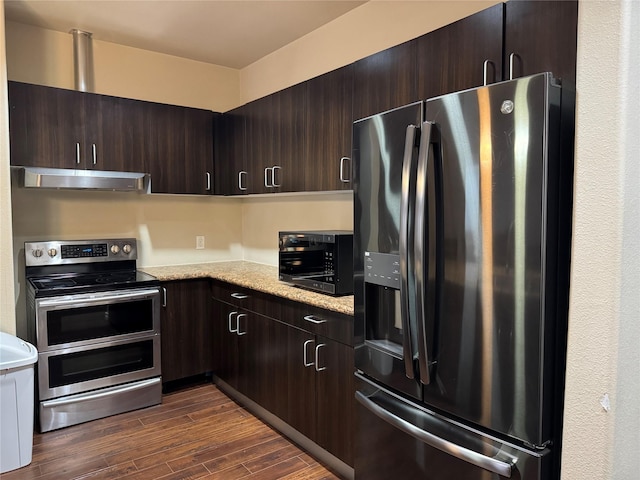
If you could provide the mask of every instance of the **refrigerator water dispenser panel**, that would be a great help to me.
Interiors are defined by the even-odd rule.
[[[400,271],[400,256],[396,254],[387,254],[367,251],[364,256],[365,282],[396,289],[400,289],[401,274]]]

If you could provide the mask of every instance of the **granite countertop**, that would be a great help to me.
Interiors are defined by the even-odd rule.
[[[223,262],[195,264],[155,267],[141,267],[140,270],[156,277],[161,281],[182,280],[200,278],[212,278],[273,295],[323,308],[332,311],[349,315],[353,315],[354,311],[353,296],[334,297],[292,286],[278,280],[278,267],[244,261]]]

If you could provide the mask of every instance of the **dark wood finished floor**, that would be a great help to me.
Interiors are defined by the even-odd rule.
[[[205,384],[165,395],[161,405],[98,420],[34,436],[33,459],[31,465],[0,475],[2,480],[141,479],[240,479],[258,480],[281,479],[293,480],[310,479],[335,479],[339,478],[295,445],[241,407],[213,385]]]

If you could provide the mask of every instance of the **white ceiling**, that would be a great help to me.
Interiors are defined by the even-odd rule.
[[[68,33],[72,28],[91,32],[94,39],[116,43],[238,69],[244,67],[357,7],[366,1],[318,0],[129,0],[5,0],[5,19]]]

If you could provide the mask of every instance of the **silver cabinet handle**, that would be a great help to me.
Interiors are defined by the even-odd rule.
[[[514,69],[514,60],[517,55],[516,53],[512,52],[509,56],[509,80],[511,80],[513,79]]]
[[[270,188],[273,186],[269,183],[268,178],[268,173],[271,169],[271,167],[265,167],[264,172],[264,185],[266,188]]]
[[[348,157],[342,157],[340,160],[339,173],[339,177],[341,182],[344,183],[349,183],[351,182],[350,175],[349,177],[345,176],[344,171],[344,165],[351,159]]]
[[[163,296],[162,299],[162,307],[166,307],[167,305],[167,291],[165,287],[162,287]]]
[[[246,181],[244,185],[243,182],[243,175],[247,176],[247,172],[245,171],[239,171],[238,176],[238,186],[239,190],[243,191],[247,190],[246,183]]]
[[[76,163],[79,164],[80,164],[80,144],[78,143],[76,143]]]
[[[206,191],[210,191],[211,189],[211,176],[210,172],[206,172]]]
[[[281,168],[282,167],[276,165],[272,167],[271,166],[272,175],[272,179],[271,186],[274,187],[279,187],[282,185],[281,184],[276,182],[276,170],[280,170]]]
[[[235,330],[232,326],[232,322],[234,314],[235,315],[237,320],[238,311],[233,311],[229,313],[228,318],[228,329],[230,333],[237,333],[238,331],[238,323],[236,320],[236,325]]]
[[[92,153],[93,165],[96,165],[97,161],[97,157],[96,146],[94,142],[92,145]]]
[[[494,65],[492,61],[486,59],[483,63],[483,85],[486,86],[488,85],[488,68],[489,64]]]
[[[247,334],[247,331],[240,331],[240,318],[245,317],[248,315],[244,313],[237,315],[237,334],[238,336],[242,336]]]
[[[315,349],[315,370],[318,372],[322,372],[320,371],[326,370],[327,366],[319,367],[319,351],[321,347],[326,347],[326,344],[318,344]]]
[[[310,344],[315,343],[314,340],[308,340],[304,342],[303,347],[303,363],[305,367],[309,367],[314,365],[314,362],[309,362],[307,358],[307,350],[308,350],[307,346]]]
[[[356,391],[355,396],[357,401],[374,414],[384,421],[407,434],[428,445],[461,460],[478,467],[506,478],[512,478],[513,466],[516,460],[511,460],[507,462],[499,460],[482,454],[452,442],[420,428],[406,420],[398,416],[379,405],[359,391]]]
[[[245,299],[249,297],[247,296],[249,295],[245,294],[234,292],[235,293],[231,293],[231,297],[238,299]]]
[[[319,324],[326,323],[327,320],[313,315],[308,315],[303,317],[306,321],[316,324]]]

